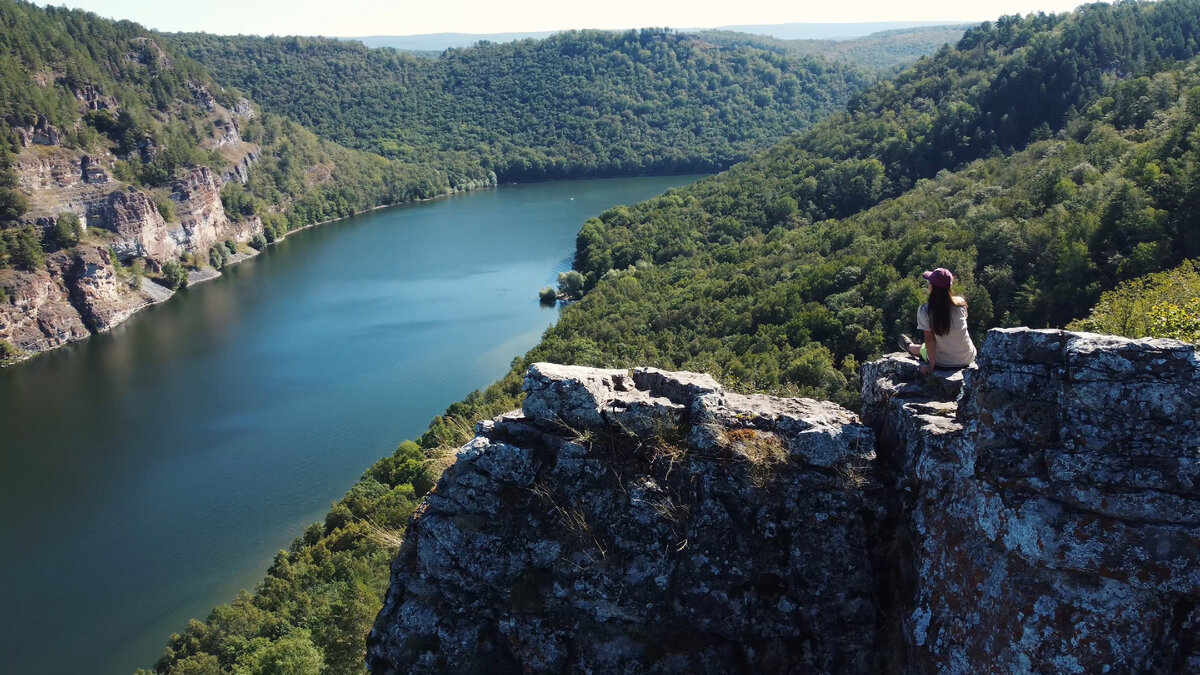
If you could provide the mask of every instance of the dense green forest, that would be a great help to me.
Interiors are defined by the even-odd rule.
[[[690,35],[648,29],[628,32],[570,31],[547,38],[448,50],[435,60],[334,39],[176,34],[165,36],[192,57],[205,64],[222,83],[241,89],[268,111],[282,114],[341,144],[412,162],[477,161],[505,181],[551,178],[710,171],[727,167],[835,110],[874,79],[869,72],[855,66],[731,43],[724,47]]]
[[[374,514],[399,502],[393,494],[420,496],[448,452],[467,437],[474,421],[518,406],[523,371],[540,360],[607,366],[649,365],[707,371],[743,390],[812,395],[856,406],[859,363],[888,350],[897,333],[912,330],[922,294],[920,270],[947,265],[960,277],[976,339],[991,325],[1061,326],[1098,308],[1100,318],[1124,312],[1120,304],[1147,287],[1184,313],[1195,287],[1194,268],[1184,260],[1200,256],[1195,204],[1200,182],[1200,60],[1196,58],[1200,5],[1180,0],[1154,4],[1091,5],[1067,16],[1008,17],[970,29],[959,43],[856,98],[846,111],[719,175],[634,206],[613,209],[586,223],[579,234],[576,263],[589,289],[501,381],[451,406],[420,439],[373,467],[343,501],[280,557],[259,589],[173,636],[159,673],[210,672],[238,668],[267,646],[292,655],[325,655],[332,673],[356,671],[350,648],[361,658],[371,596],[378,603],[386,582],[387,550],[401,534]],[[318,631],[346,588],[360,589],[362,606],[339,641]],[[1195,324],[1166,312],[1182,331]],[[1169,274],[1141,278],[1183,264]]]

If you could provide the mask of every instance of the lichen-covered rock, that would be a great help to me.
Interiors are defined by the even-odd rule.
[[[478,425],[480,435],[465,446],[414,517],[393,569],[392,585],[369,641],[369,664],[375,672],[725,672],[741,669],[764,672],[872,672],[876,665],[876,582],[868,545],[881,514],[870,469],[874,456],[872,434],[852,414],[829,403],[732,395],[707,376],[642,369],[634,372],[535,364],[526,376],[524,409]]]
[[[375,672],[626,672],[1195,673],[1200,671],[1200,370],[1194,346],[1167,340],[1130,340],[1082,333],[1015,329],[990,331],[976,367],[921,380],[915,359],[892,354],[863,369],[864,428],[854,415],[830,403],[729,393],[708,376],[643,369],[624,371],[537,364],[528,371],[524,408],[483,423],[414,517],[394,567],[387,599],[369,639],[368,663]]]
[[[929,396],[900,357],[889,357],[864,368],[864,416],[878,432],[881,463],[898,472],[905,574],[900,584],[913,592],[900,600],[908,672],[1001,672],[1200,672],[1200,414],[1200,374],[1194,346],[1167,340],[1135,340],[1054,330],[998,329],[990,332],[957,406]]]

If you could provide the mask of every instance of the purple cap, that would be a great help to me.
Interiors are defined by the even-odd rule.
[[[933,287],[950,288],[953,282],[954,278],[953,274],[947,269],[943,268],[938,268],[932,271],[924,271],[923,276]]]

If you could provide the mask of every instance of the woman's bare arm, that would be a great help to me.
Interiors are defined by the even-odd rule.
[[[930,371],[936,368],[936,360],[937,338],[936,333],[932,330],[924,330],[926,351],[928,359]]]

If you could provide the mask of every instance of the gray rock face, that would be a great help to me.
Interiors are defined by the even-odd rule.
[[[483,422],[409,524],[383,608],[368,641],[368,664],[374,672],[584,672],[1009,673],[1200,673],[1200,369],[1194,347],[1170,340],[1129,340],[1088,334],[1016,329],[991,331],[975,367],[921,382],[914,359],[893,354],[863,367],[863,420],[831,403],[729,393],[708,376],[643,369],[620,371],[537,364],[528,372],[523,409]]]
[[[850,413],[832,404],[728,394],[708,376],[651,370],[619,371],[536,364],[527,374],[523,409],[484,423],[415,515],[396,562],[385,606],[370,637],[369,662],[375,672],[633,671],[722,672],[743,668],[771,672],[868,672],[874,667],[875,581],[867,545],[880,514],[869,472],[874,456],[872,434]]]
[[[957,406],[933,399],[912,383],[902,357],[888,357],[864,368],[864,416],[879,434],[881,460],[901,477],[905,580],[913,593],[903,600],[903,634],[910,672],[1200,672],[1200,483],[1200,372],[1194,347],[1170,340],[1135,340],[1054,330],[1000,329],[991,331]]]

